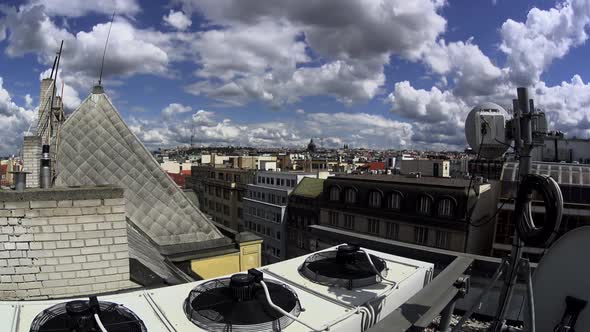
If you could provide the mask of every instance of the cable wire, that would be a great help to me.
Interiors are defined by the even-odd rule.
[[[563,197],[558,184],[552,177],[546,175],[528,174],[523,179],[517,194],[515,205],[515,222],[517,234],[524,244],[531,246],[544,246],[553,242],[558,232],[561,222],[563,203]],[[534,190],[540,194],[543,200],[545,208],[545,222],[543,227],[537,227],[533,219],[531,200],[531,196]]]
[[[111,31],[112,26],[114,19],[116,11],[116,2],[115,4],[115,8],[114,8],[110,23],[109,28],[107,35],[103,52],[102,60],[100,70],[98,84],[100,87],[101,83],[104,65],[105,58],[109,39]]]
[[[98,315],[98,314],[95,313],[94,316],[95,320],[101,331],[102,332],[108,332],[102,323]]]

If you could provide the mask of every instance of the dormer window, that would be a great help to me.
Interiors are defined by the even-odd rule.
[[[376,191],[372,191],[369,195],[369,206],[373,208],[380,208],[382,203],[382,196],[380,192]]]
[[[347,188],[345,192],[345,202],[348,203],[356,203],[357,201],[357,193],[356,189],[352,188]]]
[[[401,209],[401,205],[402,197],[401,193],[397,192],[393,192],[388,196],[387,203],[387,207],[388,209],[399,210]]]
[[[426,195],[422,195],[419,199],[418,204],[418,213],[425,215],[429,215],[431,214],[432,204],[432,199],[430,196]]]
[[[330,188],[330,193],[329,191],[330,197],[329,195],[330,201],[339,201],[340,199],[340,188],[334,186]]]
[[[442,217],[452,217],[454,214],[455,205],[454,201],[450,198],[444,198],[439,201],[438,206],[438,215]]]

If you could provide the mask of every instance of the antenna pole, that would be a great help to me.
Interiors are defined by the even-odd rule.
[[[530,107],[527,88],[520,87],[517,90],[518,99],[513,101],[517,130],[520,135],[515,138],[515,149],[519,157],[519,183],[523,180],[525,176],[531,173],[531,151],[533,147],[532,135],[531,116],[533,111]],[[504,279],[504,284],[501,291],[499,301],[499,306],[493,324],[492,331],[499,332],[503,329],[517,279],[519,270],[522,264],[522,248],[524,244],[515,229],[507,274]],[[514,211],[514,214],[523,213],[523,211]]]
[[[101,84],[103,71],[105,58],[109,39],[116,11],[116,6],[115,8],[112,15],[107,36],[105,43],[101,64],[99,76],[98,85],[100,86]]]
[[[48,144],[51,145],[51,143],[53,132],[54,100],[56,92],[56,86],[59,67],[60,60],[62,52],[63,46],[64,41],[62,39],[59,51],[56,57],[55,66],[55,72],[52,68],[52,74],[55,73],[55,77],[56,78],[50,77],[54,80],[53,83],[52,92],[50,100],[48,119],[49,117],[49,127]]]

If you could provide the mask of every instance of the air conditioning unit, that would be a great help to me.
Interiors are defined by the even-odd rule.
[[[328,329],[332,331],[363,331],[393,311],[424,287],[432,278],[433,264],[409,259],[361,248],[353,245],[343,245],[245,272],[218,278],[156,289],[134,291],[91,298],[68,299],[44,301],[0,302],[0,320],[9,332],[70,331],[73,327],[80,331],[91,330],[101,331],[101,326],[108,332],[128,331],[133,332],[238,331],[304,331]]]

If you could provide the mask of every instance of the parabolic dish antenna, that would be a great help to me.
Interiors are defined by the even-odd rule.
[[[506,125],[505,118],[507,114],[503,108],[495,103],[485,102],[474,107],[467,116],[465,123],[465,134],[468,144],[476,153],[479,152],[481,157],[489,159],[493,159],[501,156],[505,153],[509,146],[506,136]]]
[[[555,328],[561,321],[566,309],[566,297],[570,296],[580,300],[589,302],[580,312],[576,323],[573,327],[577,332],[590,331],[590,264],[588,264],[588,254],[590,250],[590,225],[577,228],[566,233],[556,242],[552,246],[539,263],[534,275],[533,288],[535,310],[536,332],[553,332]]]

